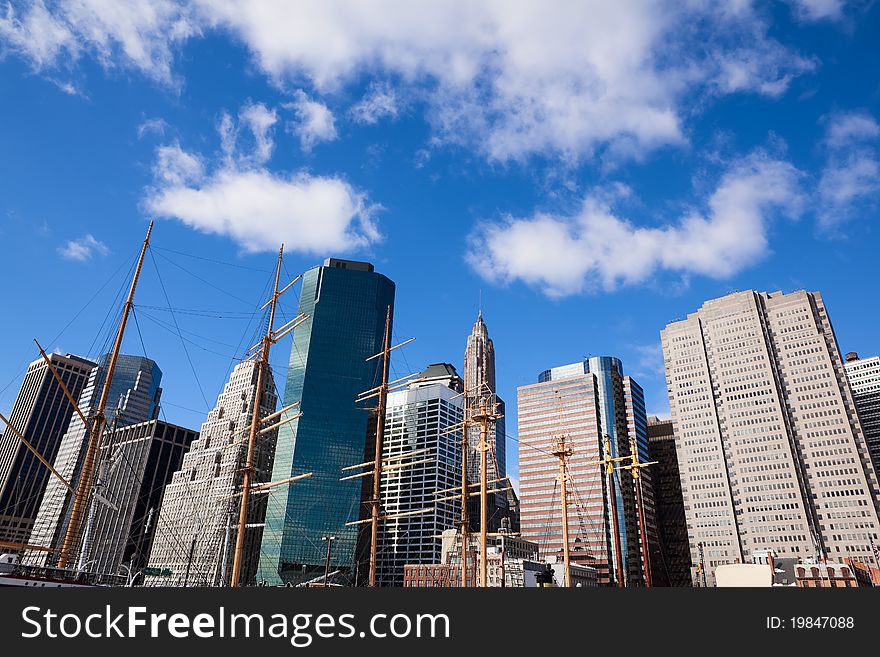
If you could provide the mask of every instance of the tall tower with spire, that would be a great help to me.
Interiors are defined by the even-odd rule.
[[[488,392],[495,393],[495,355],[493,342],[490,337],[480,309],[478,317],[467,340],[467,344],[464,359],[464,374],[466,391],[469,397],[475,394],[478,389],[482,387]]]
[[[490,428],[487,438],[490,448],[488,463],[488,481],[496,481],[506,475],[506,459],[504,414],[505,410],[504,402],[496,393],[495,358],[494,346],[480,308],[477,319],[467,340],[464,358],[464,377],[467,406],[471,413],[479,407],[481,398],[488,398],[489,404],[495,401],[497,413],[501,416]],[[480,431],[479,426],[469,426],[468,431],[468,478],[471,483],[478,483],[480,479],[480,461],[479,454]],[[489,496],[489,531],[499,531],[502,519],[509,516],[508,493],[499,492]],[[469,516],[472,530],[479,527],[479,497],[474,497],[471,501]],[[504,487],[499,481],[489,488]],[[518,519],[512,518],[512,525],[518,525]]]

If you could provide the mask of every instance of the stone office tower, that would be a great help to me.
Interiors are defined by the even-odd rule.
[[[160,386],[162,373],[155,361],[142,356],[120,355],[117,361],[105,413],[108,430],[158,418],[162,390]],[[31,536],[31,544],[59,548],[63,544],[74,496],[57,478],[51,477],[48,481]],[[89,439],[87,429],[78,415],[74,415],[58,449],[53,465],[75,487],[84,461]],[[109,355],[105,354],[91,373],[77,403],[86,418],[91,418],[96,411],[104,384]],[[53,566],[57,561],[57,552],[36,552],[27,554],[26,561],[32,564]]]
[[[496,393],[495,356],[494,345],[480,311],[471,333],[468,337],[464,358],[464,379],[467,408],[470,417],[479,410],[481,395],[488,396],[490,405],[493,398],[497,405],[495,409],[500,418],[490,425],[487,438],[490,448],[487,471],[487,481],[494,481],[506,476],[506,454],[505,403]],[[480,428],[478,424],[468,427],[468,480],[475,485],[480,482]],[[489,496],[489,507],[488,511],[489,531],[498,531],[503,518],[510,515],[507,492],[499,492]],[[472,530],[478,530],[480,521],[479,498],[474,496],[469,507],[469,521]],[[505,484],[491,484],[490,488],[498,486],[503,488]],[[518,518],[513,518],[514,524],[518,524]]]
[[[24,445],[12,430],[3,426],[5,433],[0,439],[0,540],[20,544],[27,543],[49,479],[54,476]],[[42,357],[29,364],[18,398],[8,418],[11,423],[48,462],[54,462],[62,439],[69,426],[74,410]],[[50,354],[49,358],[74,399],[79,396],[95,364],[73,355]]]
[[[164,586],[197,585],[202,586],[229,585],[239,514],[242,471],[246,463],[248,440],[257,385],[257,369],[253,361],[245,361],[236,366],[218,399],[170,483],[166,486],[158,517],[149,560],[150,568],[171,571],[171,575],[147,577],[147,584]],[[266,506],[265,495],[254,495],[249,509],[241,581],[245,585],[254,583]],[[254,484],[270,481],[277,434],[276,430],[258,436],[254,457]],[[260,415],[264,417],[276,412],[277,400],[273,376],[270,368],[265,376]]]
[[[708,584],[714,586],[714,570],[717,565],[739,562],[749,563],[756,552],[772,549],[778,556],[810,559],[825,555],[836,562],[850,557],[877,567],[870,541],[878,542],[878,483],[827,311],[819,292],[767,293],[744,291],[709,301],[686,319],[669,324],[661,334],[689,538],[692,564],[699,564],[701,545]]]

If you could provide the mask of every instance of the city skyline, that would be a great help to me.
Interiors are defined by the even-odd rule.
[[[5,244],[4,279],[5,322],[0,325],[0,411],[8,415],[38,337],[47,349],[96,359],[106,348],[102,327],[149,217],[159,219],[139,294],[138,327],[126,337],[125,353],[150,356],[163,367],[163,421],[198,428],[227,380],[231,361],[272,270],[274,251],[285,241],[289,272],[301,273],[329,257],[368,260],[399,285],[395,333],[419,339],[393,362],[399,375],[430,362],[449,361],[461,371],[461,344],[481,305],[498,353],[497,393],[508,402],[547,365],[599,354],[619,356],[645,389],[647,413],[668,417],[658,333],[667,323],[732,290],[821,290],[844,352],[879,355],[874,333],[880,310],[863,300],[875,277],[880,84],[877,3],[812,2],[700,3],[439,3],[424,13],[395,11],[381,3],[367,16],[355,5],[307,10],[308,3],[253,3],[225,13],[217,3],[134,2],[136,10],[108,16],[89,2],[12,2],[0,19],[0,144],[0,241]],[[272,355],[280,386],[284,384],[286,355],[281,347]],[[517,436],[515,414],[508,408],[507,433]],[[507,442],[513,476],[517,444]]]

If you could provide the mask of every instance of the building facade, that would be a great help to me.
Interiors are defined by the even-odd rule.
[[[650,416],[648,420],[647,432],[651,460],[658,462],[652,468],[659,534],[659,546],[652,556],[654,586],[692,587],[690,552],[678,461],[675,445],[674,422]]]
[[[441,532],[459,525],[461,514],[459,500],[451,489],[461,485],[461,423],[463,419],[462,381],[451,364],[442,363],[430,365],[406,389],[388,394],[383,460],[393,467],[383,475],[381,486],[381,507],[383,515],[412,514],[380,522],[377,552],[377,581],[380,586],[403,586],[405,564],[437,564],[441,557]],[[431,509],[430,513],[418,513],[426,509]]]
[[[14,431],[3,426],[5,432],[0,439],[0,540],[16,544],[28,543],[49,477],[55,477],[20,440]],[[62,438],[69,426],[75,410],[42,357],[29,365],[18,397],[8,419],[13,427],[50,463],[55,460]],[[48,354],[49,358],[71,395],[76,399],[82,391],[95,364],[73,355]]]
[[[520,441],[537,449],[520,449],[520,474],[523,535],[539,542],[554,554],[542,553],[542,557],[549,558],[561,550],[561,512],[558,495],[558,458],[548,453],[562,435],[570,449],[569,468],[575,495],[584,498],[569,509],[569,532],[574,541],[573,559],[598,568],[600,584],[618,583],[617,572],[622,564],[621,583],[634,586],[644,584],[644,568],[633,478],[629,470],[614,469],[614,500],[603,471],[593,463],[604,456],[606,435],[612,458],[631,456],[630,439],[634,441],[641,461],[648,462],[647,423],[642,389],[633,378],[624,375],[622,362],[615,357],[600,356],[546,370],[539,375],[537,384],[519,388],[518,409]],[[642,470],[642,489],[646,531],[651,554],[657,550],[658,536],[652,478],[649,467]],[[617,531],[621,553],[618,559],[612,511],[615,507],[617,511]],[[538,539],[541,535],[549,537],[545,542]],[[531,526],[526,529],[526,515]]]
[[[147,564],[160,512],[162,499],[165,489],[180,466],[184,455],[199,434],[195,431],[157,420],[151,420],[142,423],[121,427],[107,436],[107,443],[100,451],[96,491],[106,502],[92,504],[83,539],[83,560],[90,572],[118,574],[124,564],[133,574],[141,571]]]
[[[158,515],[149,560],[149,568],[167,573],[146,578],[147,584],[166,586],[196,585],[201,586],[228,585],[231,574],[241,501],[242,471],[246,464],[249,435],[256,395],[258,370],[253,361],[244,361],[236,366],[216,403],[165,490]],[[245,585],[254,583],[266,507],[265,496],[254,494],[248,512],[244,551],[240,581]],[[269,481],[275,449],[277,429],[258,435],[254,453],[254,484]],[[260,416],[266,417],[274,413],[278,403],[271,368],[264,377]]]
[[[746,291],[709,301],[686,319],[669,324],[661,334],[692,561],[702,567],[709,586],[714,584],[713,570],[721,564],[750,563],[752,552],[772,548],[782,557],[842,559],[853,558],[876,565],[870,541],[878,542],[878,483],[828,313],[820,294],[800,291],[787,294]]]
[[[875,470],[880,469],[880,357],[876,356],[859,360],[858,354],[851,352],[846,355],[845,369],[853,394],[857,410],[861,421],[868,447]]]
[[[105,413],[107,430],[109,430],[158,418],[162,372],[154,361],[143,356],[119,355],[112,380]],[[53,476],[48,481],[34,525],[30,543],[59,549],[63,541],[72,507],[73,494]],[[76,486],[88,446],[89,434],[87,428],[78,415],[74,415],[62,439],[53,465],[69,483]],[[78,401],[78,406],[86,418],[90,421],[97,409],[104,385],[109,354],[104,354],[92,371]],[[35,552],[27,555],[27,563],[52,566],[57,560],[57,552]]]
[[[343,577],[353,578],[358,568],[358,526],[347,526],[365,513],[362,495],[364,488],[359,480],[340,481],[342,468],[364,462],[367,446],[375,440],[368,433],[368,405],[354,403],[359,394],[380,384],[381,358],[368,359],[382,350],[388,308],[393,313],[395,286],[389,278],[375,272],[372,264],[331,258],[304,274],[298,312],[308,317],[294,335],[283,405],[299,403],[303,416],[280,428],[272,479],[284,479],[307,471],[315,474],[306,487],[291,486],[270,496],[260,560],[260,580],[271,584],[298,583],[323,574],[325,555],[323,536],[334,536],[333,561]]]

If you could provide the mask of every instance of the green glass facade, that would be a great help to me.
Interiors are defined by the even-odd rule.
[[[387,308],[394,305],[395,285],[390,279],[374,272],[371,264],[329,258],[325,263],[304,273],[299,308],[309,318],[295,331],[283,407],[299,401],[302,417],[279,428],[272,478],[273,482],[311,471],[314,477],[280,487],[269,497],[257,579],[271,585],[294,584],[323,575],[326,552],[323,536],[333,535],[331,570],[343,571],[334,581],[354,579],[359,528],[345,524],[362,517],[362,479],[339,481],[344,467],[367,461],[368,404],[355,405],[358,394],[379,384],[381,359],[365,360],[382,349]]]

